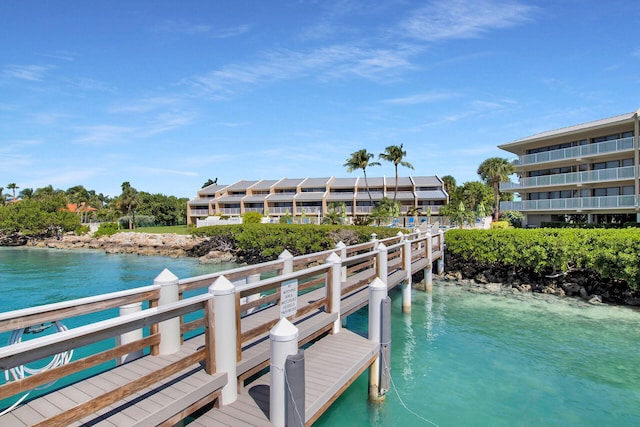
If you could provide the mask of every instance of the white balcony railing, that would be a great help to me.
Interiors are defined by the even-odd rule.
[[[209,209],[191,209],[191,216],[205,216],[209,215]]]
[[[591,210],[618,209],[628,209],[638,207],[638,195],[623,195],[621,196],[612,196],[573,198],[531,200],[507,202],[500,202],[500,208],[502,211],[509,210],[514,210],[523,212],[532,211],[568,211]]]
[[[221,214],[228,215],[240,215],[241,211],[241,209],[239,208],[221,208],[220,211]]]
[[[557,186],[604,182],[633,179],[634,177],[634,166],[629,166],[625,167],[587,171],[525,178],[521,178],[519,183],[515,183],[509,182],[500,184],[500,191],[518,190],[528,188],[535,188],[551,186]]]
[[[586,157],[614,152],[632,150],[634,147],[634,137],[625,138],[597,143],[578,146],[521,156],[515,161],[515,166],[520,166],[571,159]]]

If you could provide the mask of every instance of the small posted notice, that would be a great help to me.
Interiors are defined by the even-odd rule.
[[[281,289],[280,314],[280,318],[289,317],[294,315],[297,311],[298,281],[297,279],[282,282]]]

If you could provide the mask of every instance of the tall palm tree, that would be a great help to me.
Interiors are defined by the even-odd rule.
[[[455,191],[457,184],[456,180],[453,176],[449,175],[446,175],[442,177],[442,178],[444,189],[447,193],[451,196],[454,191]]]
[[[13,191],[13,198],[15,201],[16,195],[16,189],[21,188],[17,186],[16,183],[10,183],[7,185],[7,189],[9,189]]]
[[[390,162],[394,164],[395,172],[395,191],[393,201],[395,204],[398,190],[398,166],[401,165],[410,169],[414,169],[413,165],[408,162],[403,160],[407,153],[403,149],[403,144],[398,145],[393,145],[386,147],[384,152],[379,155],[379,159]]]
[[[137,190],[127,181],[122,183],[121,187],[122,189],[122,193],[119,198],[120,200],[120,208],[122,212],[127,214],[129,218],[129,229],[135,228],[135,211],[140,204],[140,196]]]
[[[499,218],[499,206],[500,198],[499,187],[500,183],[509,181],[509,176],[515,172],[515,166],[505,158],[492,157],[487,159],[481,163],[477,171],[478,174],[486,184],[493,187],[494,199],[494,219],[496,222]]]
[[[3,193],[4,187],[0,187],[0,204],[3,205],[4,205],[5,199],[5,195]]]
[[[368,153],[366,149],[362,149],[352,153],[343,166],[346,167],[348,172],[352,172],[358,169],[362,169],[365,181],[365,184],[370,201],[373,207],[373,202],[372,197],[369,190],[368,182],[366,172],[366,168],[372,166],[378,166],[381,164],[378,162],[374,162],[370,161],[374,158],[374,154]]]

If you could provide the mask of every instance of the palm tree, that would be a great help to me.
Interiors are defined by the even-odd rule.
[[[368,153],[366,149],[362,149],[352,153],[343,166],[346,167],[348,172],[352,172],[358,169],[362,169],[365,181],[366,188],[372,207],[373,203],[372,197],[369,190],[368,182],[366,172],[366,168],[370,166],[378,166],[381,164],[378,162],[374,162],[370,161],[374,158],[374,154]]]
[[[33,188],[24,188],[19,192],[19,196],[23,199],[30,199],[33,197],[34,193],[34,192]]]
[[[442,178],[444,189],[451,197],[452,194],[455,190],[457,185],[456,181],[454,177],[450,175],[446,175],[442,177]]]
[[[487,159],[481,163],[477,171],[478,174],[486,184],[493,187],[494,199],[494,219],[496,222],[499,218],[499,207],[500,197],[499,186],[501,182],[509,181],[509,176],[515,172],[515,166],[505,158],[492,157]]]
[[[0,187],[0,204],[3,205],[4,205],[5,201],[5,195],[3,193],[4,187]]]
[[[16,183],[10,183],[7,185],[7,189],[9,189],[13,191],[13,198],[15,201],[16,195],[16,189],[21,188],[17,186]]]
[[[399,144],[401,146],[393,145],[386,147],[384,152],[379,155],[379,159],[390,162],[394,164],[395,172],[395,191],[393,199],[395,203],[398,190],[398,166],[401,165],[410,169],[414,169],[413,165],[408,162],[403,160],[407,153],[403,149],[403,144]]]
[[[139,206],[140,202],[140,196],[137,190],[131,186],[130,182],[122,182],[122,193],[120,196],[120,208],[123,213],[126,213],[129,219],[129,229],[135,228],[135,209]]]

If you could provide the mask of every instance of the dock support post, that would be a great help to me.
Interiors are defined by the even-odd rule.
[[[165,355],[174,353],[180,350],[181,343],[180,322],[180,316],[160,322],[158,328],[161,339],[158,348],[159,355]],[[178,277],[165,268],[154,280],[154,286],[159,287],[159,296],[158,305],[159,307],[179,301]]]
[[[391,373],[390,372],[391,366],[390,362],[391,352],[391,299],[387,296],[381,301],[381,339],[380,343],[381,365],[379,390],[382,397],[390,390]]]
[[[254,274],[247,277],[247,283],[251,284],[260,281],[260,274]],[[257,294],[252,294],[247,297],[247,302],[253,302],[259,300],[261,296],[260,293],[255,293]],[[247,310],[248,313],[252,313],[255,309],[256,308],[251,308]]]
[[[440,230],[438,231],[439,237],[439,241],[440,257],[438,260],[438,267],[437,271],[440,275],[444,273],[444,255],[445,250],[444,245],[444,231]]]
[[[270,331],[270,358],[271,362],[270,367],[270,420],[273,425],[277,427],[285,427],[285,390],[286,386],[285,369],[285,363],[288,356],[297,354],[298,350],[298,339],[299,333],[298,328],[291,323],[286,318],[282,318]]]
[[[143,333],[142,328],[121,334],[118,338],[117,346],[120,346],[143,339]],[[124,305],[119,308],[119,315],[122,316],[142,311],[142,302],[133,303]],[[121,364],[137,359],[143,356],[143,350],[141,349],[134,352],[121,356],[120,357],[118,362]]]
[[[285,376],[287,383],[285,390],[286,394],[286,401],[285,405],[286,413],[286,427],[304,427],[306,418],[305,409],[305,367],[304,350],[300,349],[296,355],[291,355],[287,357],[285,367]]]
[[[327,289],[329,305],[328,309],[329,313],[338,313],[338,318],[334,321],[332,333],[335,334],[340,332],[341,322],[340,310],[341,300],[341,278],[342,274],[341,261],[340,257],[336,253],[332,253],[326,260],[326,263],[331,264],[331,270],[329,273],[329,285]]]
[[[381,335],[381,320],[382,302],[387,296],[387,286],[378,276],[369,286],[369,306],[368,329],[368,339],[373,342],[380,343]],[[379,352],[369,369],[369,401],[379,401],[384,399],[384,396],[380,394],[380,353]]]
[[[376,247],[377,252],[376,259],[377,275],[383,282],[386,286],[388,283],[388,250],[386,246],[382,241]]]
[[[288,274],[293,272],[293,256],[289,251],[285,249],[278,257],[279,260],[283,261],[283,265],[282,274]]]
[[[412,301],[411,302],[412,282],[412,259],[411,242],[406,235],[403,238],[403,268],[406,273],[406,278],[401,286],[402,292],[402,309],[403,313],[410,313]]]
[[[427,266],[424,271],[425,291],[430,292],[432,291],[433,283],[433,257],[432,236],[430,230],[427,233],[426,247],[427,257]]]
[[[237,393],[236,345],[236,301],[235,288],[231,282],[224,276],[219,276],[209,288],[209,292],[214,295],[214,325],[218,326],[214,328],[215,334],[215,363],[217,372],[226,372],[228,377],[227,383],[222,389],[222,404],[227,405],[237,400]]]

